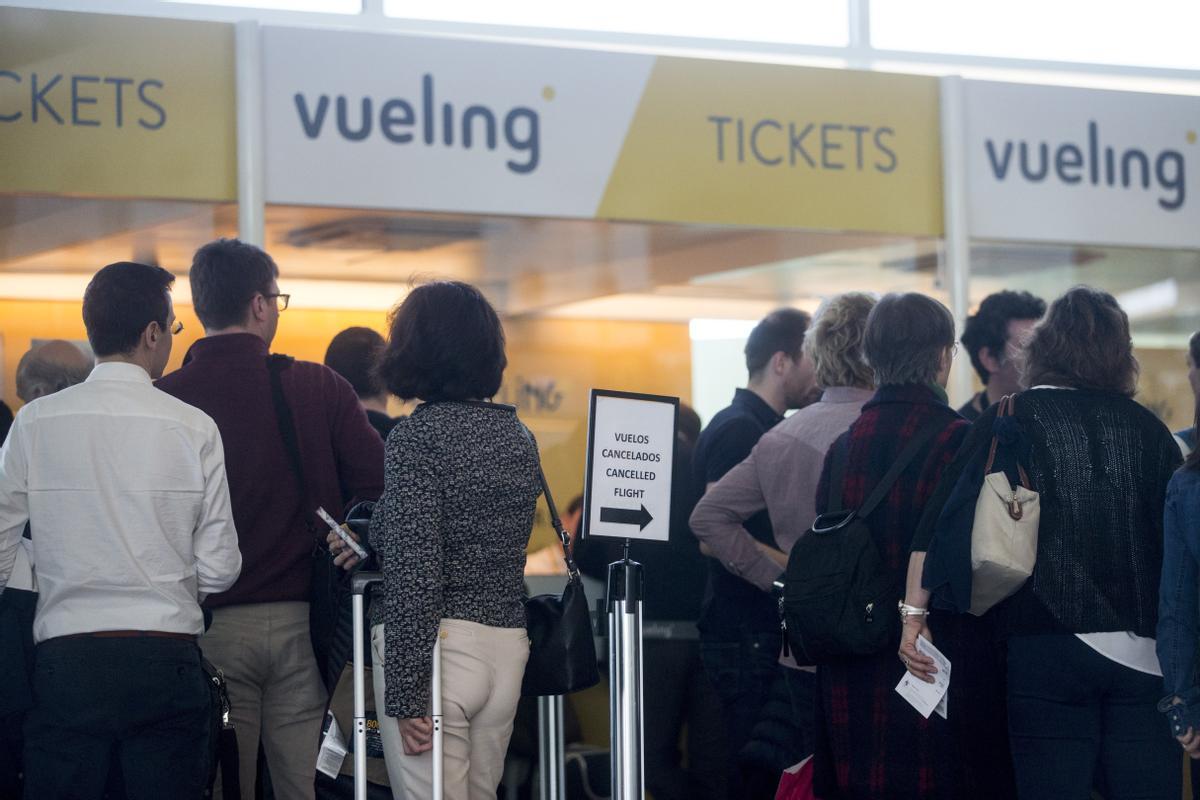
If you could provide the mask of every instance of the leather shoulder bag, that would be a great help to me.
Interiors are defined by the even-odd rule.
[[[1036,562],[1040,511],[1040,495],[1032,489],[1026,472],[1016,457],[1016,449],[1000,439],[1011,439],[1016,433],[1015,396],[1009,395],[1001,399],[994,424],[994,432],[984,472],[984,480],[977,500],[971,535],[971,557],[972,577],[970,614],[981,615],[1019,590],[1032,574]],[[1014,487],[1003,469],[993,470],[998,448],[1003,445],[1013,453],[1019,482]],[[1002,437],[999,432],[1006,426],[1010,427]]]
[[[571,554],[570,539],[561,521],[543,470],[539,463],[538,472],[553,527],[559,538],[568,571],[568,581],[561,595],[546,594],[529,597],[525,602],[528,634],[531,648],[522,686],[522,696],[565,695],[591,687],[600,682],[589,607],[579,571]]]

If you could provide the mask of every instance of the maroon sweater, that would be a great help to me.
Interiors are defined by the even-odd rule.
[[[156,387],[204,411],[215,420],[222,437],[234,519],[243,560],[241,576],[229,591],[210,597],[206,604],[213,607],[276,601],[307,601],[310,595],[312,539],[304,520],[308,510],[299,494],[276,419],[267,366],[268,346],[260,337],[241,333],[202,338],[189,349],[181,369],[158,380]],[[383,448],[349,383],[324,365],[297,360],[282,372],[281,385],[293,415],[312,505],[320,505],[339,519],[350,503],[362,499],[376,499],[383,490]]]

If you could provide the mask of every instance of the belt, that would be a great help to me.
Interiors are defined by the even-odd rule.
[[[197,636],[190,634],[175,632],[140,630],[109,630],[65,635],[46,641],[94,638],[160,638],[178,640],[197,643]]]

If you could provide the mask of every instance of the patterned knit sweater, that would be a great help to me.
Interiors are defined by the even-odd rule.
[[[523,573],[526,549],[539,490],[537,447],[511,407],[470,402],[423,404],[393,429],[386,443],[384,492],[374,509],[369,539],[380,558],[384,574],[383,599],[373,603],[372,622],[385,624],[385,706],[388,716],[411,718],[429,714],[432,653],[440,619],[453,618],[504,628],[525,627]]]
[[[1166,487],[1180,461],[1179,449],[1167,428],[1151,412],[1133,400],[1117,394],[1087,390],[1039,388],[1017,395],[1015,413],[1031,451],[1021,457],[1034,489],[1041,494],[1037,558],[1031,579],[1012,597],[997,607],[997,622],[1003,635],[1129,631],[1148,638],[1155,635],[1163,543],[1163,516]],[[932,533],[930,522],[969,461],[986,459],[997,409],[993,406],[976,422],[939,489],[914,541],[914,549],[926,550]]]

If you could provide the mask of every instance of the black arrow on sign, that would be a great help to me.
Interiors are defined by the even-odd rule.
[[[639,510],[619,508],[601,507],[600,521],[618,524],[637,524],[642,531],[654,519],[643,504]]]

